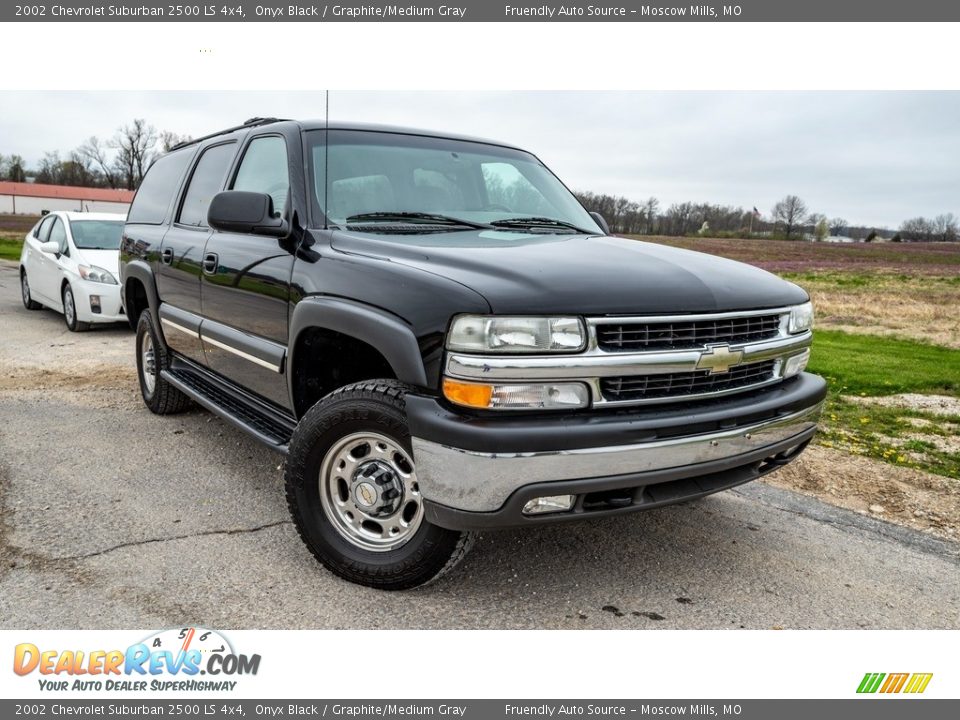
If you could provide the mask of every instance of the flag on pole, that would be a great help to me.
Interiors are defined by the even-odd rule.
[[[762,215],[756,206],[754,206],[753,209],[753,215],[758,218]]]

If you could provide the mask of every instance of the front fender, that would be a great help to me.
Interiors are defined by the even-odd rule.
[[[301,333],[311,328],[318,328],[338,332],[364,342],[377,349],[391,366],[398,380],[420,387],[427,387],[426,372],[417,339],[411,327],[395,316],[373,307],[342,298],[322,296],[310,296],[302,300],[295,306],[290,322],[287,382],[291,397],[294,393],[293,382],[294,373],[290,370],[296,366],[296,350]]]
[[[161,342],[166,350],[166,345],[159,319],[159,309],[160,303],[153,272],[149,264],[143,260],[133,260],[122,266],[123,292],[123,303],[130,323],[134,324],[136,319],[129,310],[133,307],[132,286],[131,281],[139,281],[144,288],[146,294],[148,306],[155,321],[155,329]]]

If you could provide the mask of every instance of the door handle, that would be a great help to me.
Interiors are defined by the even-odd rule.
[[[203,260],[202,267],[204,274],[212,275],[216,273],[218,266],[218,255],[215,253],[207,253]]]
[[[174,257],[174,251],[170,248],[165,248],[161,253],[161,262],[167,265],[171,265]]]

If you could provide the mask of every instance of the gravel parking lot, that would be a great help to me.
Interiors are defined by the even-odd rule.
[[[837,508],[761,482],[692,503],[628,517],[536,531],[486,533],[459,569],[428,589],[389,594],[351,585],[325,572],[302,545],[289,520],[282,495],[282,460],[215,417],[199,410],[163,419],[143,407],[136,385],[132,333],[123,327],[99,328],[84,334],[68,333],[60,316],[50,311],[27,312],[20,302],[16,264],[0,262],[0,625],[4,628],[62,628],[165,627],[189,623],[223,628],[960,628],[959,545]]]

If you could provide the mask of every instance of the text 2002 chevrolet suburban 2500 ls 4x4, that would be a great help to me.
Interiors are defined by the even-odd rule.
[[[804,372],[811,342],[812,307],[803,289],[753,267],[711,256],[607,235],[602,218],[590,214],[534,155],[503,144],[395,128],[258,119],[174,149],[153,164],[135,198],[124,231],[121,260],[125,307],[137,330],[137,361],[142,398],[155,414],[178,412],[192,399],[285,454],[288,505],[302,538],[323,565],[348,580],[385,589],[416,587],[444,573],[464,555],[475,530],[608,516],[684,501],[747,482],[796,458],[814,434],[826,389],[823,379]]]

